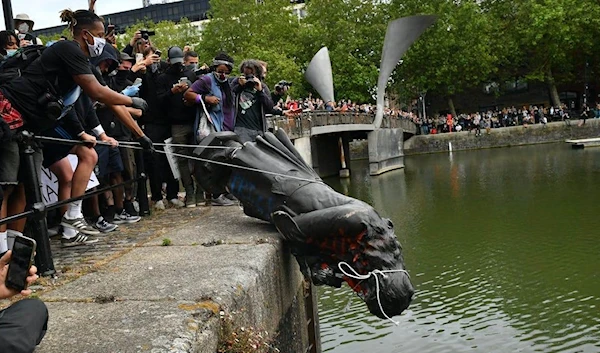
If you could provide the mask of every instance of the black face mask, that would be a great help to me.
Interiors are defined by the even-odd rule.
[[[174,63],[176,64],[171,64],[170,68],[169,68],[171,72],[179,73],[183,71],[184,69],[184,67],[182,63]]]
[[[130,71],[128,70],[118,70],[116,76],[116,78],[120,80],[123,80],[127,79],[128,76]]]

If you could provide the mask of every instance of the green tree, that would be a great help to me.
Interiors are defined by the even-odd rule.
[[[141,29],[153,30],[156,34],[150,37],[152,44],[166,55],[168,48],[172,46],[178,46],[182,48],[187,45],[197,49],[200,43],[201,33],[199,28],[193,25],[184,17],[178,24],[171,21],[163,21],[156,23],[149,20],[140,21],[126,29],[124,34],[118,36],[117,41],[117,46],[122,49],[129,43],[135,32]]]
[[[508,66],[510,71],[517,72],[529,80],[536,80],[547,83],[553,105],[558,105],[560,101],[557,89],[557,84],[582,80],[586,62],[590,61],[597,67],[597,61],[594,54],[598,53],[597,39],[600,34],[600,4],[594,0],[486,0],[483,5],[495,13],[495,17],[503,28],[508,28],[506,38],[517,45],[513,54],[516,58],[512,67]]]
[[[498,53],[493,43],[495,26],[481,9],[476,0],[434,0],[423,2],[415,0],[393,1],[390,5],[392,13],[398,17],[421,14],[438,15],[438,20],[411,47],[405,55],[394,76],[393,88],[408,100],[418,96],[419,92],[427,92],[431,95],[439,95],[447,98],[449,108],[456,117],[456,113],[452,97],[456,94],[487,81],[495,72],[499,62]]]
[[[56,41],[59,40],[61,36],[65,36],[67,38],[71,39],[72,37],[71,31],[67,28],[65,28],[61,33],[49,36],[43,35],[38,36],[39,39],[45,44],[52,41]]]
[[[275,83],[283,79],[297,82],[301,79],[300,65],[296,58],[298,42],[297,40],[300,24],[288,0],[273,0],[260,2],[245,0],[211,0],[211,20],[206,25],[202,34],[202,42],[199,49],[201,60],[210,61],[218,52],[223,51],[232,56],[237,63],[250,58],[262,60],[268,63],[267,85],[272,89]],[[298,85],[294,85],[292,92],[299,92]],[[239,72],[234,68],[234,73]]]
[[[367,0],[323,0],[308,2],[306,6],[307,17],[302,21],[302,33],[300,39],[300,51],[297,55],[306,66],[313,56],[322,46],[327,46],[329,50],[331,59],[336,99],[350,99],[357,102],[374,102],[372,94],[376,88],[383,41],[389,18],[386,9],[385,1]]]

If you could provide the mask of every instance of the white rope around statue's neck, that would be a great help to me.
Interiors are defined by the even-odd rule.
[[[376,283],[376,296],[379,307],[382,313],[386,318],[397,326],[399,325],[399,322],[394,320],[387,315],[383,309],[380,298],[380,294],[379,277],[376,275],[380,275],[384,278],[387,277],[386,273],[402,272],[409,276],[408,272],[402,269],[386,270],[374,270],[367,273],[363,275],[359,273],[351,266],[346,262],[338,262],[338,267],[343,274],[348,277],[359,280],[365,280],[373,276],[374,276]],[[352,273],[348,273],[343,267],[344,264]]]

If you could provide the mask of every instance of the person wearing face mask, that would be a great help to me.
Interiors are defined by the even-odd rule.
[[[10,31],[0,31],[0,60],[2,60],[6,57],[12,56],[19,48],[19,41],[16,34]]]
[[[157,50],[155,47],[149,47],[144,52],[145,58],[132,66],[131,71],[135,76],[142,78],[142,84],[140,88],[139,95],[149,102],[150,109],[142,116],[140,120],[143,125],[143,130],[153,141],[162,142],[171,137],[171,124],[165,111],[165,106],[159,103],[157,92],[157,80],[167,67],[161,61],[159,56],[155,54]],[[181,207],[185,205],[176,197],[179,190],[179,182],[174,178],[170,169],[165,155],[160,153],[155,153],[150,155],[146,154],[144,158],[145,169],[148,176],[151,193],[151,199],[154,203],[154,208],[161,210],[165,209],[165,203],[162,196],[162,184],[166,182],[166,193],[167,199],[174,207]],[[158,147],[161,151],[164,148]]]
[[[233,58],[225,53],[219,53],[214,59],[210,68],[211,72],[200,77],[185,94],[185,100],[190,104],[200,105],[200,100],[203,100],[215,125],[215,131],[233,131],[235,126],[234,115],[234,97],[230,85],[229,76],[233,68],[234,62]]]
[[[185,99],[188,104],[196,105],[197,109],[202,109],[201,102],[203,101],[214,125],[215,131],[233,131],[235,126],[234,113],[234,98],[229,80],[229,76],[233,68],[234,62],[233,58],[225,53],[219,53],[214,59],[210,68],[211,72],[200,77],[185,94]],[[229,206],[237,204],[225,195],[214,195],[211,201],[213,205],[220,206]]]
[[[163,110],[171,125],[172,140],[174,144],[193,144],[194,140],[193,135],[193,126],[196,116],[196,112],[195,108],[184,104],[183,97],[184,93],[196,79],[194,72],[186,68],[184,58],[184,51],[179,47],[175,46],[168,49],[168,68],[157,79],[157,95],[159,104],[163,106]],[[189,166],[188,159],[176,157],[182,183],[186,193],[185,207],[196,207],[196,190],[194,181]],[[176,147],[174,152],[179,154],[192,155],[192,148]]]
[[[129,180],[137,176],[137,170],[134,151],[129,148],[110,149],[105,146],[96,146],[99,158],[99,176],[102,182],[112,185],[120,184],[125,180]],[[136,187],[136,183],[119,187],[107,193],[107,208],[102,218],[98,214],[92,215],[97,219],[95,226],[99,229],[110,229],[112,224],[128,224],[137,222],[142,219],[136,213],[133,203]],[[132,63],[128,54],[118,53],[111,47],[106,50],[99,59],[101,64],[115,60],[117,63],[116,67],[102,68],[102,79],[108,87],[117,92],[121,92],[134,83],[128,77]],[[118,141],[130,141],[132,136],[131,132],[111,110],[102,105],[98,105],[96,110],[103,129]],[[131,115],[137,117],[142,116],[140,111],[130,111]],[[106,226],[102,220],[108,223],[108,228]],[[108,53],[115,52],[110,55],[104,55]]]
[[[21,13],[23,14],[17,14],[13,20],[14,22],[14,28],[19,32],[20,45],[21,47],[34,44],[43,45],[43,42],[38,38],[30,34],[33,32],[34,22],[35,21],[31,20],[27,14]]]
[[[184,65],[186,69],[192,72],[195,72],[198,67],[198,62],[199,62],[197,53],[193,51],[185,51],[184,54]]]
[[[126,105],[146,110],[147,104],[143,99],[127,97],[101,85],[93,74],[88,58],[100,56],[104,48],[104,26],[101,18],[86,10],[71,11],[65,9],[61,14],[61,20],[68,23],[74,39],[70,41],[60,41],[45,49],[40,57],[26,67],[19,76],[0,87],[0,115],[9,125],[13,133],[26,129],[36,134],[40,132],[54,128],[60,115],[60,109],[49,109],[57,106],[58,100],[79,88],[93,100],[106,104],[116,111],[122,112]],[[19,183],[20,158],[19,147],[15,140],[0,142],[0,183],[5,189],[5,194],[13,192],[8,215],[24,212],[25,204],[24,187],[15,188]],[[153,150],[152,141],[145,137],[139,127],[132,125],[139,143],[147,150]],[[83,132],[73,137],[94,144],[96,138]],[[23,221],[8,226],[12,229],[22,233],[24,225]],[[41,151],[37,150],[34,156],[37,171],[41,163]],[[0,218],[6,216],[4,204]],[[0,240],[6,227],[0,229]]]

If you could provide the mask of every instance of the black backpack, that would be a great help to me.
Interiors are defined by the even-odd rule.
[[[44,45],[32,45],[18,49],[13,55],[0,61],[0,85],[7,83],[13,79],[21,76],[23,70],[36,60],[41,57],[42,53],[46,48]]]

